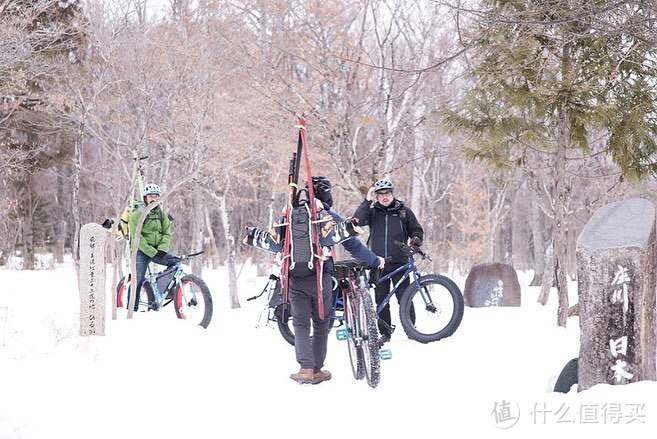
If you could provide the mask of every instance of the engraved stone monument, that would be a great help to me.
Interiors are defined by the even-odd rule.
[[[601,383],[616,385],[638,381],[656,379],[655,314],[655,257],[655,209],[650,201],[638,197],[606,205],[596,211],[579,236],[577,247],[577,263],[580,327],[580,351],[578,365],[579,390],[584,390]]]
[[[471,270],[466,280],[464,290],[464,297],[465,305],[472,307],[511,306],[521,306],[520,287],[516,271],[511,265],[495,262],[475,265]]]
[[[105,335],[105,281],[106,275],[105,248],[107,233],[100,224],[89,223],[82,226],[80,233],[80,272],[79,276],[80,304],[80,335],[84,336],[95,335]]]

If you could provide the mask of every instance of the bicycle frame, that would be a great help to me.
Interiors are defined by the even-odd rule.
[[[382,302],[380,306],[377,307],[376,311],[377,317],[383,309],[389,302],[391,298],[397,291],[401,284],[413,274],[415,275],[413,281],[419,290],[420,286],[418,279],[419,276],[415,262],[411,256],[408,262],[382,277],[377,281],[377,285],[390,279],[397,274],[404,271],[404,275],[395,284],[389,293]],[[423,294],[425,302],[427,301]]]
[[[337,273],[339,277],[339,284],[343,298],[345,327],[337,331],[338,340],[346,340],[348,345],[350,361],[354,378],[358,380],[367,377],[368,386],[376,387],[380,379],[380,360],[392,358],[390,350],[382,350],[379,345],[378,332],[376,328],[376,316],[373,306],[369,288],[369,283],[365,265],[356,265],[348,264],[341,266]]]
[[[341,322],[344,322],[347,311],[344,307],[344,303],[349,303],[355,308],[351,311],[354,316],[357,312],[359,297],[358,292],[359,282],[366,282],[362,267],[361,269],[349,269],[348,276],[338,279],[340,291],[336,296],[334,303],[338,304],[338,298],[342,306],[342,311],[343,313]],[[353,327],[353,336],[358,347],[361,343],[362,342],[359,325],[354,322],[346,322]],[[334,305],[333,313],[335,314],[336,309]],[[346,296],[349,296],[352,300],[348,300]]]
[[[173,289],[181,286],[181,279],[185,274],[181,263],[179,262],[175,265],[176,269],[176,273],[174,275],[174,282],[169,284],[168,288],[161,292],[159,290],[157,284],[157,277],[160,272],[153,273],[149,266],[147,275],[144,281],[149,283],[155,296],[155,302],[150,307],[151,309],[158,310],[169,304],[173,300],[173,296],[167,299],[168,295],[167,293]],[[193,292],[194,296],[197,293]]]
[[[197,253],[182,255],[175,264],[166,268],[175,267],[176,271],[173,278],[175,281],[169,283],[164,291],[160,292],[157,286],[157,277],[162,271],[154,273],[148,265],[148,272],[143,283],[149,283],[155,296],[155,303],[149,305],[149,309],[159,310],[173,301],[173,297],[169,297],[169,291],[175,291],[175,287],[179,288],[182,287],[181,279],[186,275],[182,263],[183,260],[187,260],[202,253],[202,251]],[[192,290],[192,296],[196,301],[196,291]]]

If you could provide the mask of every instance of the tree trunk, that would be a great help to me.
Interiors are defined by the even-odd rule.
[[[54,262],[60,264],[64,262],[65,245],[67,221],[62,218],[57,221],[58,225],[55,230],[55,240],[53,250],[53,254]]]
[[[35,268],[34,227],[34,213],[35,203],[33,199],[33,193],[31,184],[31,180],[26,181],[26,190],[28,195],[24,201],[26,205],[22,236],[23,240],[23,261],[22,270],[32,270]]]
[[[530,228],[532,236],[534,263],[534,277],[529,286],[537,286],[542,284],[540,282],[543,277],[545,271],[545,267],[548,262],[545,256],[545,250],[543,232],[543,227],[541,219],[541,210],[539,205],[539,201],[537,197],[531,197],[530,206]]]
[[[548,246],[547,246],[544,257],[544,266],[545,268],[542,276],[541,285],[541,291],[539,295],[538,302],[542,305],[546,305],[549,295],[551,289],[554,283],[554,273],[555,275],[553,257],[554,251],[553,246],[553,242],[552,240]]]
[[[73,180],[72,203],[72,210],[74,235],[72,247],[72,253],[77,275],[79,279],[79,237],[81,225],[80,215],[79,196],[81,173],[82,167],[81,163],[82,149],[82,144],[85,122],[85,111],[83,111],[81,117],[74,146],[75,152],[75,156]]]
[[[491,224],[490,236],[487,253],[487,261],[491,261],[505,262],[509,257],[505,253],[510,243],[504,242],[507,238],[505,229],[505,223],[504,219],[507,217],[508,209],[508,184],[498,188],[498,191],[495,195],[495,204],[492,206],[493,216]],[[511,221],[507,221],[510,227]]]
[[[220,256],[214,232],[212,226],[211,218],[210,217],[208,208],[204,205],[203,209],[204,213],[205,224],[205,228],[209,238],[207,247],[209,250],[209,254],[207,254],[205,258],[210,257],[211,265],[212,269],[218,268],[221,264]],[[206,247],[204,244],[204,248]]]
[[[239,297],[238,299],[237,276],[236,266],[237,262],[235,244],[235,240],[232,231],[229,212],[226,203],[226,194],[224,193],[218,197],[220,215],[223,227],[227,251],[227,265],[229,284],[230,305],[231,309],[240,308]]]
[[[194,191],[192,203],[193,207],[192,218],[192,239],[191,246],[188,250],[189,253],[200,251],[203,247],[203,231],[204,217],[202,204],[200,199],[200,195],[199,191]],[[201,257],[192,259],[191,264],[191,272],[200,278],[202,276],[203,262],[208,255],[204,255]]]
[[[567,195],[565,185],[565,155],[566,151],[565,144],[567,133],[565,129],[565,116],[562,116],[562,120],[560,120],[559,138],[557,152],[556,172],[557,170],[555,190],[556,188],[554,230],[554,264],[556,280],[556,285],[559,297],[559,303],[557,315],[557,321],[559,326],[565,326],[569,307],[568,290],[566,271],[567,259],[566,251],[567,235],[567,231],[565,221],[566,197]]]
[[[417,218],[423,218],[424,216],[421,202],[423,193],[422,186],[422,182],[424,179],[422,173],[422,161],[420,160],[423,154],[424,146],[424,127],[422,125],[416,129],[413,137],[414,139],[413,164],[411,192],[411,207]],[[420,106],[417,106],[415,112],[415,118],[420,119],[421,117]]]
[[[121,260],[119,250],[123,244],[124,240],[121,240],[121,245],[117,245],[116,232],[118,225],[118,220],[117,219],[110,230],[110,237],[108,240],[107,250],[108,260],[112,268],[112,280],[110,290],[111,304],[112,302],[111,311],[111,316],[112,320],[117,320],[117,300],[116,289],[120,276],[120,266]]]
[[[496,229],[497,230],[495,242],[497,242],[495,254],[493,261],[500,262],[507,264],[511,263],[513,251],[512,239],[513,233],[513,222],[509,214],[511,207],[511,198],[507,192],[500,203]],[[506,192],[508,189],[502,189]]]
[[[567,243],[566,209],[567,203],[566,166],[566,154],[568,149],[570,136],[567,111],[563,108],[558,110],[557,116],[556,139],[557,143],[556,152],[555,174],[554,227],[554,256],[556,283],[559,299],[557,315],[557,322],[559,326],[565,326],[568,315],[569,303],[566,271],[567,267],[567,257],[566,253]],[[569,46],[567,43],[562,50],[562,66],[564,89],[570,85],[570,53]]]
[[[54,262],[62,264],[64,259],[67,224],[66,215],[68,211],[64,206],[65,199],[64,194],[65,192],[64,169],[57,168],[57,176],[56,174],[57,186],[56,200],[57,208],[53,210],[56,214],[54,220],[55,227],[54,234],[55,236],[53,250],[53,254]]]

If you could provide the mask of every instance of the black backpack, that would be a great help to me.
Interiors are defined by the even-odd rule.
[[[319,233],[317,227],[311,223],[310,207],[308,203],[305,203],[293,208],[290,216],[291,238],[291,254],[290,273],[296,276],[303,277],[309,276],[315,274],[316,270],[314,257],[318,249],[314,249],[313,238],[314,233]]]

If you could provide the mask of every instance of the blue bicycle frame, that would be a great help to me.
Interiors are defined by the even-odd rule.
[[[378,316],[404,281],[410,277],[411,273],[415,273],[416,275],[413,281],[416,285],[418,289],[420,289],[420,285],[418,281],[417,269],[415,265],[415,262],[411,257],[408,262],[382,277],[378,280],[377,284],[379,284],[390,279],[397,274],[403,271],[405,271],[404,275],[399,280],[393,287],[387,296],[377,308],[376,311],[377,316]]]

